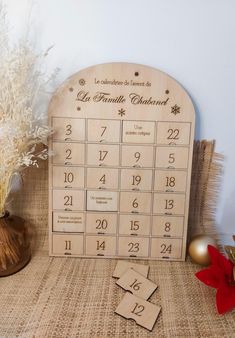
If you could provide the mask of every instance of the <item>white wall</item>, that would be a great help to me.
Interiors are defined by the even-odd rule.
[[[59,82],[81,68],[99,63],[117,61],[124,61],[149,65],[160,69],[168,73],[180,82],[187,90],[193,99],[197,113],[197,138],[216,139],[217,143],[217,151],[225,155],[225,169],[217,217],[220,232],[228,235],[224,237],[226,243],[231,242],[229,234],[235,234],[235,158],[234,154],[235,120],[235,85],[234,81],[235,69],[235,0],[115,0],[33,0],[34,5],[30,0],[3,0],[7,5],[11,30],[11,35],[15,38],[21,35],[28,20],[30,10],[32,6],[31,21],[31,38],[37,49],[43,50],[54,44],[54,46],[48,58],[49,69],[60,67]]]

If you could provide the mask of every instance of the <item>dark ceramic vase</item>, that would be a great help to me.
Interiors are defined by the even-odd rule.
[[[0,277],[8,276],[17,272],[23,268],[30,261],[31,255],[29,235],[26,223],[21,217],[16,216],[12,216],[6,211],[4,215],[0,216]]]

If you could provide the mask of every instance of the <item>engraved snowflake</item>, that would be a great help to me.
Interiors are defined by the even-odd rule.
[[[179,106],[175,104],[172,108],[171,106],[171,113],[175,115],[179,114],[180,112],[180,107]]]
[[[125,115],[125,111],[122,107],[121,109],[117,111],[120,113],[117,113],[121,116]]]

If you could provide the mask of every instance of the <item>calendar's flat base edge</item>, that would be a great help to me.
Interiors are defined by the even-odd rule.
[[[186,257],[182,258],[159,258],[147,257],[121,256],[95,255],[76,255],[68,254],[62,255],[64,254],[59,254],[49,253],[49,257],[62,258],[66,258],[68,257],[73,258],[96,259],[105,259],[124,260],[142,260],[146,261],[147,260],[156,261],[160,261],[173,262],[171,261],[178,262],[184,262],[186,261]]]

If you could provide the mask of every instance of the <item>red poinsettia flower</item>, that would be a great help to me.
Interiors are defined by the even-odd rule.
[[[216,296],[216,301],[217,309],[220,314],[223,314],[228,311],[235,307],[235,281],[233,275],[234,264],[228,259],[219,252],[214,246],[208,245],[208,250],[211,260],[211,265],[207,268],[200,271],[195,274],[198,279],[204,283],[209,286],[217,289]]]

